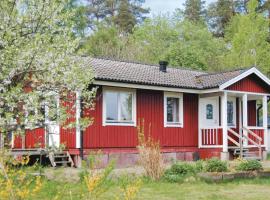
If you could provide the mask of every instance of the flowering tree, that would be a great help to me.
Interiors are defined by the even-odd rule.
[[[88,90],[88,86],[93,77],[90,68],[87,68],[86,58],[76,57],[76,51],[80,43],[80,39],[76,34],[76,28],[75,19],[76,8],[70,6],[70,0],[1,0],[0,9],[0,131],[2,134],[11,131],[18,132],[22,132],[27,128],[35,127],[38,124],[44,125],[44,105],[51,105],[52,97],[58,94],[62,100],[67,100],[70,95],[70,91],[80,91],[84,100],[85,106],[90,106],[91,102],[89,99],[94,95],[94,90]],[[67,119],[68,115],[61,115]]]

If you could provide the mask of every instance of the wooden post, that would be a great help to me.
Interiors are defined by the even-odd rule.
[[[240,138],[239,136],[240,151],[240,157],[242,160],[243,156],[243,139],[242,124],[242,103],[241,98],[236,98],[238,99],[239,115],[239,123],[238,121],[239,125],[239,132]]]
[[[262,99],[263,107],[263,120],[264,136],[264,144],[266,147],[267,152],[269,150],[269,146],[270,144],[268,144],[268,124],[267,119],[268,121],[267,117],[268,119],[267,110],[267,96],[265,96],[267,95],[263,96],[263,101]]]
[[[247,128],[248,126],[248,103],[247,103],[248,101],[247,94],[245,93],[242,98],[243,104],[243,120],[242,118],[243,122],[243,127]],[[246,130],[247,129],[243,129],[243,135],[248,137],[248,134]],[[248,145],[248,141],[245,139],[243,142],[244,146],[247,146]]]
[[[81,111],[81,95],[80,91],[77,91],[76,94],[76,148],[81,148],[81,143],[80,136],[81,138],[80,134],[81,136],[80,123]]]
[[[223,135],[223,152],[226,153],[228,152],[228,134],[227,117],[227,92],[224,92],[224,93],[221,98],[221,107],[222,113],[221,111],[222,115],[222,121],[221,125],[222,123]]]
[[[199,94],[198,108],[198,112],[199,110],[198,115],[199,126],[198,129],[198,143],[199,141],[198,147],[201,148],[202,146],[202,137],[201,122],[201,117],[200,112],[201,114],[201,108],[200,103],[201,105],[200,97],[201,97]]]

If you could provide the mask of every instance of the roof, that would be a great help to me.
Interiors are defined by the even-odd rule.
[[[158,65],[150,65],[139,63],[122,61],[112,60],[100,58],[93,58],[87,57],[87,61],[93,69],[94,75],[95,80],[108,81],[137,84],[159,86],[179,88],[194,89],[205,89],[216,88],[228,81],[238,76],[249,69],[243,69],[218,73],[212,73],[212,74],[200,71],[193,70],[181,68],[174,68],[168,67],[166,72],[161,72]]]
[[[200,84],[203,89],[214,88],[218,87],[223,84],[232,79],[240,75],[248,70],[249,69],[240,69],[231,71],[217,73],[211,74],[207,74],[201,75],[197,78],[200,80]]]

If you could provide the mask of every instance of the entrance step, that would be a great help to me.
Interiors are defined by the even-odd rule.
[[[50,152],[49,155],[49,159],[51,163],[52,166],[55,167],[59,166],[63,166],[68,167],[66,166],[74,167],[74,163],[68,151],[64,152]]]
[[[242,157],[243,155],[243,159],[250,160],[260,160],[262,159],[258,156],[258,152],[254,151],[249,151],[249,149],[248,148],[244,148],[243,150]],[[233,154],[234,156],[239,157],[240,155],[240,148],[236,148],[235,150],[234,148]]]

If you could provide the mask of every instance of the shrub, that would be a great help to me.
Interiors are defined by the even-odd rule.
[[[199,160],[197,161],[196,162],[194,167],[196,172],[197,173],[202,172],[204,169],[204,161],[203,160]]]
[[[177,164],[173,164],[170,170],[171,172],[169,173],[180,175],[194,174],[195,173],[195,169],[193,165],[186,163],[175,163]]]
[[[159,180],[162,176],[164,173],[164,161],[161,153],[160,148],[159,142],[155,141],[148,133],[148,137],[145,137],[144,128],[144,121],[141,127],[139,123],[137,130],[138,130],[138,137],[139,145],[137,146],[139,153],[139,163],[144,169],[146,173],[146,176],[150,177],[153,180]]]
[[[173,164],[170,169],[166,170],[164,175],[164,179],[170,182],[179,182],[184,181],[184,179],[188,176],[192,176],[199,172],[201,172],[203,169],[203,161],[198,161],[194,164],[186,163],[187,162]]]
[[[211,158],[213,159],[210,159],[206,161],[205,170],[208,172],[223,172],[228,171],[227,161],[226,163],[226,161],[222,161],[216,158]]]
[[[138,199],[136,198],[139,193],[140,187],[141,189],[142,183],[143,183],[141,178],[139,178],[132,176],[124,175],[118,179],[118,183],[120,187],[121,192],[120,196],[116,196],[116,199],[118,200],[122,199],[125,200],[129,200]]]
[[[0,199],[6,199],[19,200],[28,198],[35,199],[43,184],[42,181],[41,176],[33,176],[28,173],[25,169],[29,162],[30,158],[29,156],[23,156],[18,158],[14,158],[10,156],[8,152],[4,150],[0,150]]]
[[[259,161],[255,160],[245,160],[241,162],[236,168],[236,170],[241,171],[252,171],[261,170],[263,169],[262,165]]]

